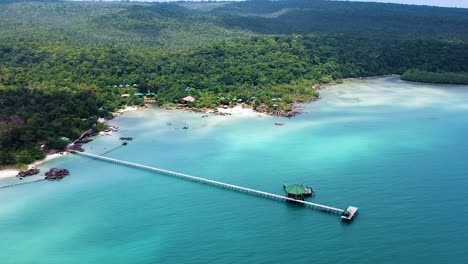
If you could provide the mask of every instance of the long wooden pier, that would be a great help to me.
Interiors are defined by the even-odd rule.
[[[338,214],[341,215],[344,211],[344,210],[337,208],[320,204],[299,200],[294,199],[279,195],[262,191],[244,187],[207,179],[190,175],[167,170],[126,161],[111,158],[93,154],[84,152],[80,152],[72,151],[72,153],[90,158],[136,168],[150,171],[166,175],[173,176],[181,178],[188,180],[202,183],[239,192],[271,199],[279,201],[288,201],[297,203],[302,204],[307,207],[330,213]]]

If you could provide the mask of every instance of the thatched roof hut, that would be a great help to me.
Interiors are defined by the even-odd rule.
[[[197,100],[193,97],[191,96],[187,96],[185,97],[180,99],[180,102],[183,103],[192,103],[196,101]]]

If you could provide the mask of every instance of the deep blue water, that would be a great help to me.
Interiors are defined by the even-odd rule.
[[[392,78],[352,81],[321,91],[322,100],[306,106],[306,113],[291,119],[261,116],[211,116],[204,118],[199,114],[154,109],[128,113],[111,121],[122,129],[111,136],[101,136],[85,147],[89,152],[101,154],[108,151],[107,156],[159,167],[266,191],[282,194],[282,182],[312,184],[318,193],[310,201],[342,208],[352,205],[359,207],[359,215],[352,224],[341,223],[338,216],[165,176],[70,155],[48,163],[44,167],[62,166],[71,170],[72,175],[60,182],[42,182],[0,190],[0,263],[234,263],[467,263],[468,231],[468,201],[465,197],[468,189],[468,142],[468,87],[414,84]],[[134,140],[124,147],[119,147],[119,136],[134,136]],[[284,126],[274,126],[277,121],[285,122]],[[186,123],[190,126],[187,131],[180,128]]]

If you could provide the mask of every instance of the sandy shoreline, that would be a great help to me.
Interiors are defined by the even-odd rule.
[[[241,105],[236,105],[235,107],[226,109],[222,108],[218,108],[217,112],[224,115],[241,116],[250,116],[267,115],[265,114],[254,111],[252,108],[245,108]],[[28,165],[28,169],[39,166],[45,163],[54,159],[62,157],[71,153],[67,152],[62,152],[58,153],[48,154],[45,159],[33,162],[33,163]],[[13,168],[8,168],[0,170],[0,179],[9,178],[13,178],[17,176],[20,170]],[[118,111],[114,112],[114,116],[123,114],[130,111],[135,111],[140,109],[143,107],[133,106],[128,106],[123,109],[119,109]],[[212,113],[215,111],[211,110],[205,113]],[[105,122],[108,120],[100,120],[100,122]],[[181,110],[186,110],[185,108]]]
[[[122,114],[126,112],[133,111],[135,111],[139,109],[139,107],[137,106],[126,106],[125,108],[117,110],[115,113],[118,114]]]
[[[60,153],[48,154],[45,159],[37,161],[36,161],[33,163],[28,165],[28,169],[39,166],[49,161],[57,158],[62,157],[69,154],[68,152],[62,152],[63,154]],[[15,169],[10,169],[12,168],[8,169],[0,170],[0,179],[7,178],[16,177],[18,173],[21,170]]]
[[[245,108],[241,105],[239,104],[231,108],[217,108],[217,112],[222,114],[233,115],[243,115],[245,116],[252,115],[256,116],[261,115],[266,115],[266,114],[259,112],[257,112],[251,108]]]
[[[245,116],[257,116],[262,115],[269,116],[269,114],[264,113],[255,111],[251,108],[244,108],[242,104],[239,104],[231,108],[204,109],[206,111],[200,111],[208,114],[217,113],[222,115]],[[49,161],[63,156],[69,154],[68,152],[64,152],[60,153],[48,154],[45,159],[38,161],[28,165],[28,169],[39,166]],[[0,170],[0,179],[7,178],[16,177],[20,170],[11,168]],[[134,111],[138,110],[143,107],[135,106],[126,106],[124,109],[120,109],[113,113],[114,116],[118,116],[130,111]],[[362,78],[349,78],[343,80],[345,81],[350,81],[358,79],[367,79],[383,77],[389,77],[387,76],[368,77]],[[334,83],[326,85],[320,85],[317,90],[323,89],[329,86],[337,85]],[[102,119],[101,118],[99,122],[104,123],[108,120]],[[185,109],[183,108],[179,110],[191,111],[191,109]],[[166,108],[166,110],[171,110],[176,108]]]

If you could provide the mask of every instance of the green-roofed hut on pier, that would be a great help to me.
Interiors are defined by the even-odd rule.
[[[306,196],[307,192],[306,188],[302,186],[297,184],[295,184],[288,186],[284,185],[284,190],[286,191],[287,195],[287,197],[299,200],[304,200],[305,196]]]

